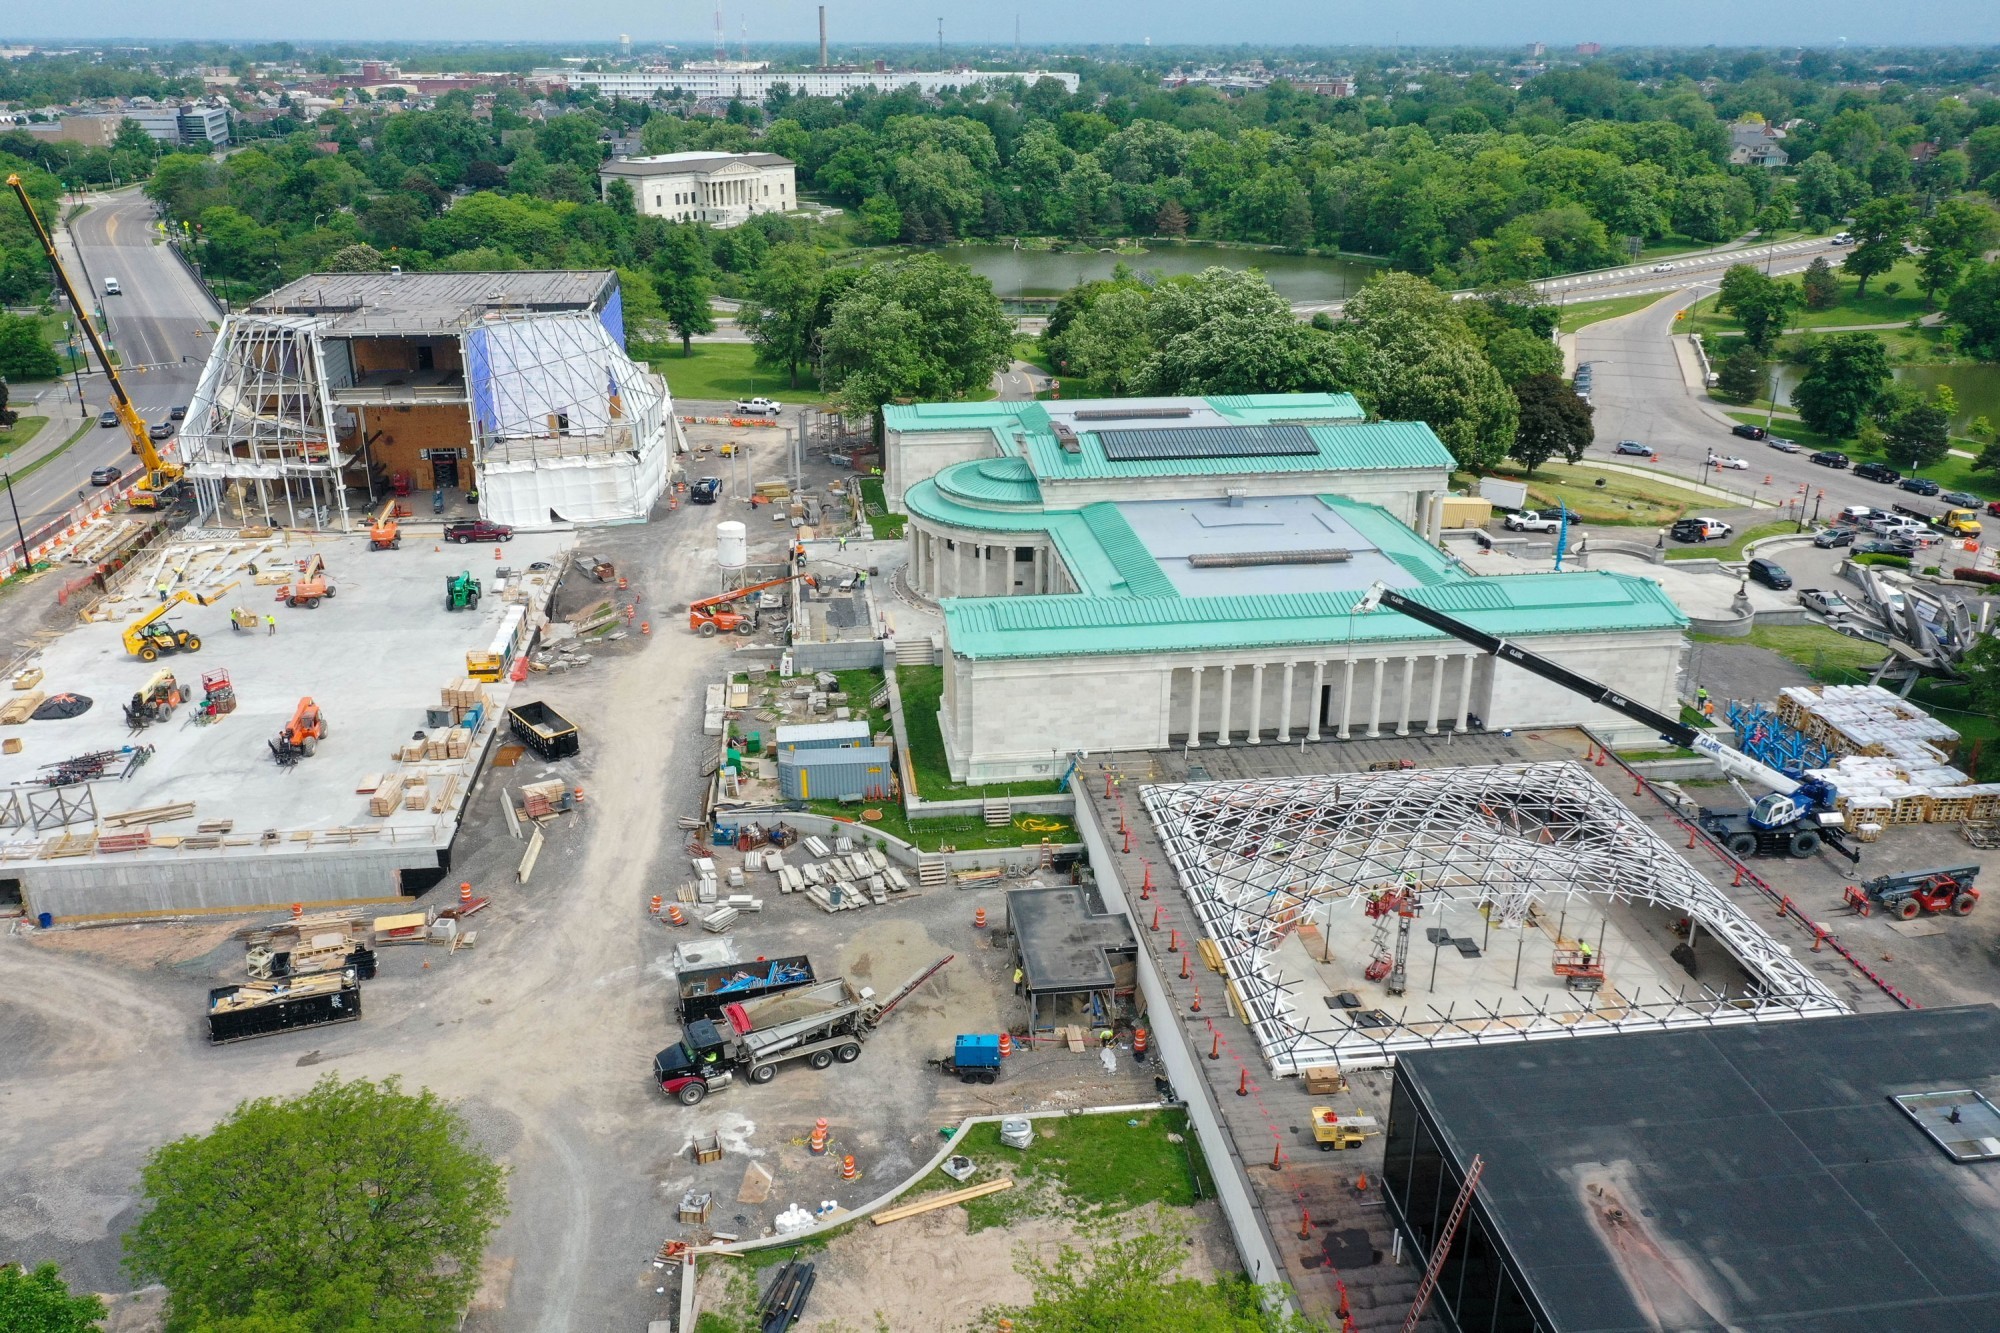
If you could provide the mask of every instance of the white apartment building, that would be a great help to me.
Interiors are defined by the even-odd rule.
[[[678,90],[698,100],[713,97],[763,103],[778,84],[787,85],[796,95],[836,97],[871,88],[886,92],[910,87],[925,95],[1020,78],[1030,86],[1043,79],[1054,79],[1073,95],[1079,88],[1079,75],[1067,72],[895,71],[775,71],[738,67],[733,63],[679,68],[586,72],[570,70],[536,70],[531,79],[572,88],[595,86],[602,97],[642,100]]]
[[[770,152],[737,154],[696,151],[609,160],[600,167],[600,194],[607,199],[611,182],[624,179],[632,189],[637,213],[679,221],[701,221],[721,229],[740,224],[754,214],[792,210],[798,207],[794,163]]]

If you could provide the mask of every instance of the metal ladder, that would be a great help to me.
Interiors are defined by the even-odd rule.
[[[1476,1155],[1472,1162],[1463,1185],[1436,1245],[1409,1312],[1401,1327],[1401,1333],[1413,1333],[1434,1290],[1454,1237],[1470,1204],[1477,1183],[1483,1171],[1483,1157]]]

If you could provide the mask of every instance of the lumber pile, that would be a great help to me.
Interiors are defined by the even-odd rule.
[[[405,783],[405,776],[399,773],[393,773],[384,778],[370,798],[369,811],[372,816],[387,818],[399,808]]]
[[[183,801],[102,815],[101,822],[113,828],[124,829],[139,825],[171,822],[191,817],[195,808],[194,801]]]
[[[883,1210],[872,1215],[872,1223],[879,1226],[1010,1189],[1014,1186],[1012,1178],[1004,1177],[967,1188],[924,1197],[914,1202]]]
[[[26,691],[35,687],[44,678],[44,669],[38,666],[26,668],[15,675],[12,682],[12,688],[16,691]]]
[[[6,705],[0,705],[0,725],[20,725],[29,720],[34,711],[44,703],[48,697],[45,691],[32,690],[7,701]]]

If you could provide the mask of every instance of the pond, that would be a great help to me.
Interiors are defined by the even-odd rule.
[[[1963,436],[1974,419],[1982,416],[2000,426],[2000,364],[1972,364],[1926,365],[1899,367],[1894,370],[1896,379],[1929,392],[1941,384],[1949,384],[1956,396],[1959,410],[1951,425],[1952,434]],[[1797,366],[1786,364],[1779,367],[1779,401],[1781,406],[1790,406],[1790,392],[1804,372]]]
[[[1384,271],[1381,267],[1358,261],[1198,244],[1157,246],[1140,255],[1126,255],[1097,251],[1077,253],[1016,249],[1010,245],[952,246],[937,252],[988,278],[1003,301],[1057,297],[1080,283],[1108,278],[1121,260],[1138,273],[1155,272],[1163,276],[1196,273],[1212,266],[1261,270],[1278,292],[1294,303],[1344,300],[1369,278]]]

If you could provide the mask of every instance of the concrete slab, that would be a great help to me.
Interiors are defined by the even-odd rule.
[[[311,610],[276,603],[276,585],[258,585],[247,575],[211,607],[177,603],[165,619],[201,637],[202,650],[145,663],[125,652],[123,627],[158,603],[127,598],[117,619],[79,625],[49,642],[34,661],[45,673],[39,689],[88,695],[95,705],[80,717],[5,728],[5,736],[23,741],[19,754],[0,755],[0,785],[30,787],[48,764],[95,751],[150,745],[152,754],[125,779],[90,783],[98,815],[176,802],[193,802],[191,817],[153,827],[155,834],[193,835],[200,821],[232,820],[231,845],[210,849],[161,849],[44,859],[49,839],[91,832],[89,825],[13,830],[0,855],[22,880],[31,908],[64,917],[88,915],[92,892],[106,913],[125,909],[109,881],[139,882],[148,872],[187,882],[188,892],[145,904],[159,911],[213,906],[191,882],[205,876],[234,877],[216,862],[300,853],[369,854],[382,863],[368,873],[381,896],[396,892],[386,865],[435,863],[435,850],[449,845],[479,760],[513,687],[505,681],[487,687],[496,703],[467,760],[400,765],[395,751],[426,726],[425,709],[440,705],[442,687],[466,675],[466,653],[491,648],[521,596],[537,608],[546,604],[571,534],[523,534],[503,547],[408,543],[399,551],[369,551],[365,536],[325,536],[282,548],[288,560],[323,555],[336,594]],[[200,699],[203,672],[227,670],[238,700],[234,713],[197,726],[191,705],[136,734],[124,723],[124,702],[161,668],[170,669],[191,703]],[[459,779],[450,805],[373,818],[356,786],[368,774],[428,774],[434,799],[454,773]],[[325,712],[327,737],[317,754],[285,769],[276,763],[267,745],[307,695]],[[447,612],[443,588],[451,575],[469,568],[487,593],[476,612]],[[376,830],[365,841],[332,849],[305,840],[311,834],[351,826]],[[276,633],[231,629],[232,607],[277,616]],[[35,890],[67,887],[60,903],[38,903]],[[539,561],[556,568],[528,572]]]

